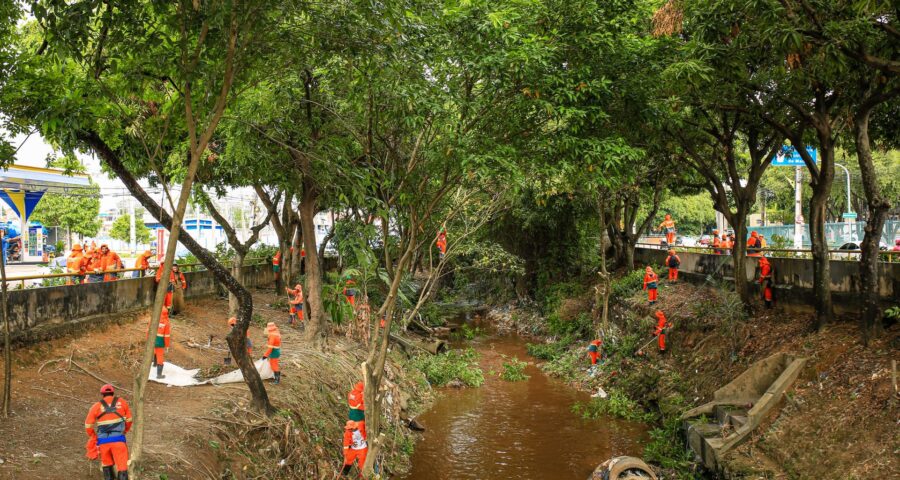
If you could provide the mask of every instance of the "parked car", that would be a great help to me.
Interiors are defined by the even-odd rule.
[[[710,246],[710,245],[712,241],[712,236],[707,234],[704,234],[699,238],[698,243],[699,245],[704,246]]]
[[[683,237],[679,237],[676,241],[676,244],[681,246],[688,247],[694,247],[698,245],[698,239],[694,237],[687,236]]]

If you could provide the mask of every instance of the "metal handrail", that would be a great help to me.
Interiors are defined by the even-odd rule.
[[[133,267],[134,268],[128,268],[103,271],[99,273],[91,272],[86,272],[82,275],[78,275],[71,273],[64,273],[18,276],[6,278],[5,283],[22,282],[22,288],[25,289],[25,281],[30,280],[37,280],[57,278],[64,278],[76,276],[103,275],[110,273],[118,273],[139,271],[150,270],[146,269]],[[179,268],[188,269],[199,266],[204,267],[203,263],[178,263]],[[268,265],[267,261],[259,263],[246,263],[242,266],[249,266]],[[230,268],[233,262],[225,262],[222,266]],[[156,270],[160,267],[151,267],[150,269]]]
[[[717,248],[724,250],[731,250],[727,248],[715,247],[710,245],[704,246],[699,245],[691,246],[672,246],[662,247],[661,244],[638,242],[634,246],[641,246],[652,247],[659,250],[666,249],[677,249],[683,251],[690,251],[690,249],[703,250],[710,250]],[[796,254],[797,253],[805,253],[812,254],[814,250],[808,249],[783,249],[763,247],[759,248],[754,247],[752,250],[761,252],[784,253]],[[825,252],[831,254],[860,254],[862,249],[846,250],[836,250],[830,249]],[[879,250],[878,255],[886,255],[893,260],[894,257],[900,257],[900,252],[894,251],[885,251]],[[747,248],[748,252],[751,249]]]

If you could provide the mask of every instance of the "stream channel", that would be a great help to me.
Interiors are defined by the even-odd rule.
[[[500,335],[492,332],[490,325],[483,325],[480,316],[465,315],[456,321],[479,327],[490,333],[474,340],[455,342],[453,348],[473,347],[480,355],[479,361],[486,381],[479,388],[440,388],[432,407],[417,419],[427,429],[416,445],[412,458],[412,469],[403,480],[467,479],[490,480],[508,479],[551,480],[586,479],[597,466],[608,458],[619,455],[641,456],[646,438],[646,425],[611,418],[585,419],[571,410],[576,402],[589,403],[591,396],[548,376],[537,367],[538,359],[528,355],[526,347],[528,340],[517,335]],[[504,355],[528,362],[525,372],[531,378],[518,382],[503,381],[497,374],[503,369]],[[586,353],[584,369],[588,363]]]

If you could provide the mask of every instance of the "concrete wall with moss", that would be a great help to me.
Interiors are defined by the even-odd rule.
[[[111,282],[14,290],[9,291],[8,306],[11,335],[16,344],[30,343],[71,331],[79,325],[86,328],[85,319],[91,323],[101,323],[116,316],[149,308],[152,304],[157,285],[153,277],[124,278]],[[225,292],[224,287],[219,286],[211,272],[203,270],[185,273],[187,288],[184,295],[188,299],[212,295]],[[245,286],[253,288],[273,284],[274,276],[271,267],[264,265],[245,266],[243,274]]]

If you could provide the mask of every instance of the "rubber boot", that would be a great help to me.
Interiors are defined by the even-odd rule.
[[[127,469],[126,471],[118,472],[118,476],[117,480],[127,480],[129,479],[129,475]]]
[[[113,466],[104,466],[103,468],[102,466],[103,478],[105,480],[115,480],[113,469]]]
[[[165,378],[165,375],[162,374],[163,366],[165,365],[156,365],[156,378],[159,379]]]
[[[280,371],[278,372],[274,372],[274,379],[273,383],[276,384],[280,384],[281,373]]]
[[[771,309],[773,308],[772,301],[768,300],[766,300],[765,303],[765,308],[767,309]]]

